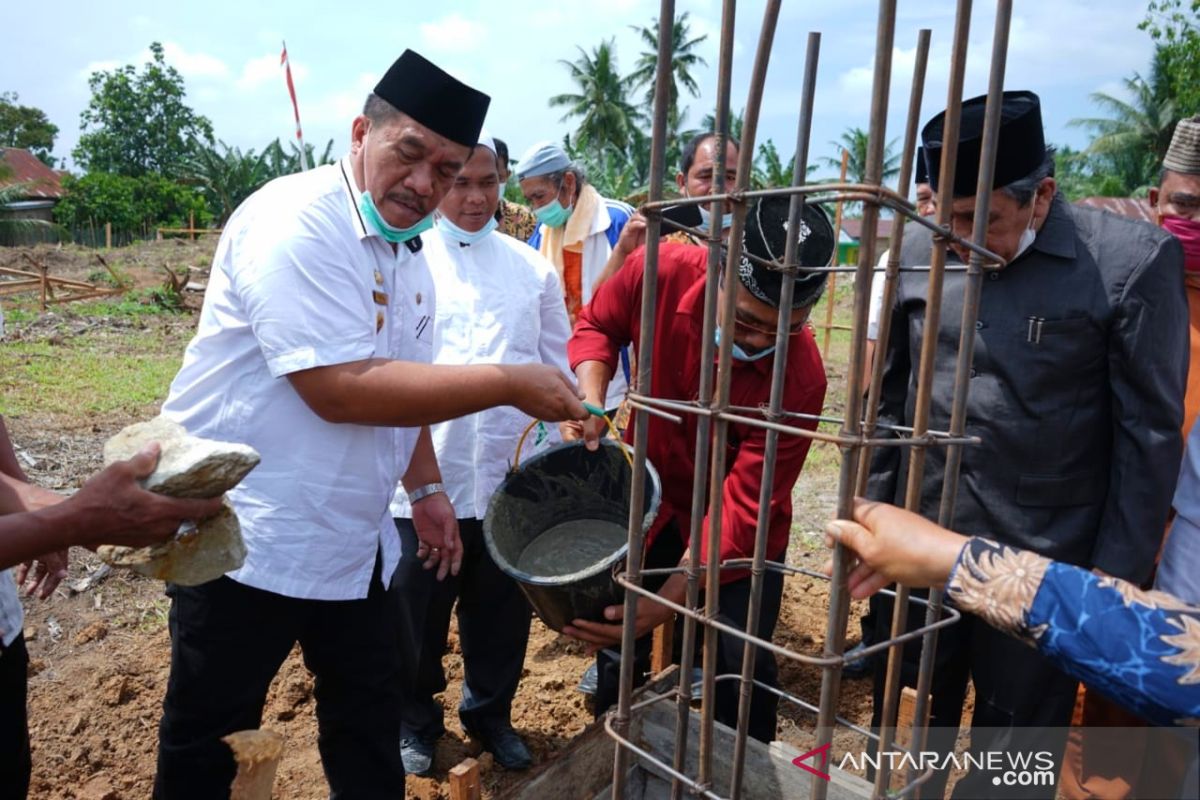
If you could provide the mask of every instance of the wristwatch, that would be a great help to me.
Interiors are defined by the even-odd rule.
[[[408,493],[409,503],[414,503],[436,493],[446,493],[444,483],[436,482],[427,484],[409,492]]]

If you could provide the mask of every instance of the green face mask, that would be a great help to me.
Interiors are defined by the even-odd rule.
[[[380,236],[390,243],[397,244],[403,243],[415,238],[432,227],[434,223],[434,216],[432,212],[410,228],[399,228],[390,225],[383,219],[376,206],[368,190],[361,194],[359,206],[361,212]]]
[[[564,227],[573,212],[573,207],[563,207],[557,197],[553,201],[533,210],[538,221],[552,228]]]

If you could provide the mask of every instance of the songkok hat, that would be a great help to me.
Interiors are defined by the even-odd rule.
[[[914,184],[925,184],[929,183],[929,171],[926,162],[926,156],[924,147],[918,146],[915,159],[915,177]]]
[[[534,145],[525,153],[519,161],[515,170],[519,180],[547,175],[566,170],[571,164],[571,160],[563,148],[549,141],[545,141]]]
[[[1028,91],[1003,92],[1000,127],[992,188],[999,188],[1025,177],[1036,170],[1045,161],[1046,149],[1038,95]],[[986,99],[984,95],[963,102],[953,188],[953,197],[968,197],[976,194],[981,155]],[[930,183],[934,191],[939,191],[939,175],[945,123],[945,111],[929,121],[921,131]]]
[[[749,292],[758,299],[774,307],[779,307],[783,278],[782,267],[787,243],[790,197],[762,197],[748,209],[743,242],[744,252],[779,265],[773,269],[743,257],[739,269],[739,279]],[[797,265],[803,267],[826,267],[832,262],[835,245],[835,237],[829,215],[818,205],[805,203],[798,230],[792,234],[798,238]],[[800,308],[814,304],[823,293],[827,275],[823,272],[815,273],[799,271],[796,275],[792,307]]]
[[[395,61],[375,87],[374,94],[427,128],[452,141],[470,147],[477,143],[490,101],[489,97],[456,79],[414,51],[407,50]]]
[[[1180,120],[1175,129],[1171,143],[1163,161],[1163,167],[1174,172],[1186,174],[1200,174],[1200,113],[1190,118]]]

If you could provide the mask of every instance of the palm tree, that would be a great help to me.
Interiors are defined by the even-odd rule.
[[[576,144],[584,148],[609,149],[621,153],[626,152],[639,115],[638,111],[628,101],[629,79],[621,77],[618,71],[613,40],[602,41],[590,54],[578,47],[580,57],[574,62],[560,60],[578,87],[578,93],[556,95],[549,99],[549,105],[565,107],[567,111],[560,121],[578,117],[579,124],[573,138]]]
[[[1127,194],[1155,183],[1157,169],[1167,151],[1180,114],[1170,90],[1164,67],[1165,54],[1161,47],[1156,50],[1149,81],[1137,73],[1123,81],[1129,100],[1124,100],[1103,92],[1091,94],[1092,102],[1109,113],[1109,117],[1079,118],[1070,121],[1069,125],[1091,129],[1094,137],[1086,152],[1100,160],[1110,172],[1121,177]]]
[[[182,182],[199,186],[218,227],[222,227],[239,205],[272,177],[269,173],[267,153],[256,155],[252,149],[244,153],[240,149],[218,142],[224,153],[220,152],[217,147],[194,141],[192,151],[183,166]]]
[[[841,165],[841,151],[845,148],[849,153],[847,172],[847,182],[860,183],[866,182],[868,142],[869,137],[868,132],[856,127],[846,129],[838,141],[829,143],[837,149],[838,158],[823,157],[822,160],[825,165],[840,171]],[[896,152],[896,139],[885,145],[883,159],[882,180],[886,181],[898,175],[900,170],[900,154]]]
[[[673,21],[671,41],[671,69],[672,83],[669,89],[668,108],[675,111],[678,107],[679,89],[683,88],[693,97],[700,97],[700,88],[690,71],[698,66],[707,66],[707,62],[693,51],[706,39],[707,34],[689,39],[688,11]],[[649,27],[630,26],[640,37],[646,48],[639,56],[633,72],[628,76],[633,89],[645,87],[644,103],[647,112],[652,112],[655,92],[659,45],[658,38],[658,21],[656,18]]]

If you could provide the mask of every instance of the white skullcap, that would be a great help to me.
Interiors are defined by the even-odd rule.
[[[536,144],[527,151],[520,160],[515,170],[519,180],[546,175],[562,171],[570,166],[571,160],[562,147],[551,142],[545,141]]]

